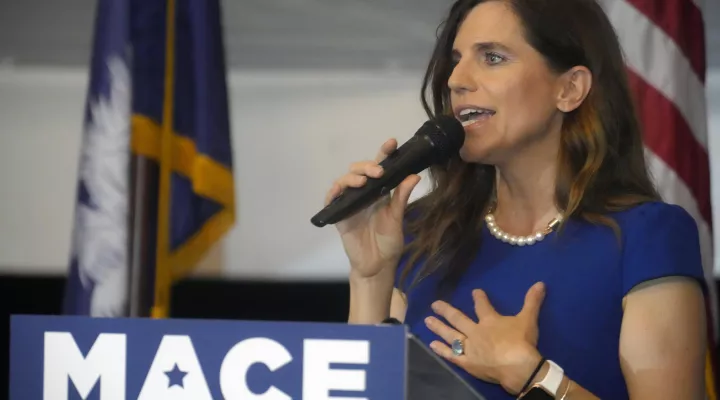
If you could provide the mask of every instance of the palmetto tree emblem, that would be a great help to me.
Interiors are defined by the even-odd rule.
[[[88,203],[79,202],[76,211],[73,244],[73,256],[77,261],[81,284],[87,289],[92,288],[90,311],[93,316],[112,317],[122,315],[127,298],[126,288],[127,278],[127,246],[129,166],[129,155],[131,84],[129,69],[121,58],[109,58],[108,65],[111,86],[108,97],[99,96],[89,102],[90,117],[86,125],[84,143],[81,155],[79,177],[89,196]]]

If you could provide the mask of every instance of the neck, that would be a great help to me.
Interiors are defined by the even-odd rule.
[[[496,166],[496,207],[494,213],[498,226],[506,232],[517,235],[528,235],[546,228],[548,224],[559,212],[555,204],[555,184],[557,171],[556,160],[556,152],[541,156],[524,155],[520,157],[514,157],[516,161],[509,165]]]

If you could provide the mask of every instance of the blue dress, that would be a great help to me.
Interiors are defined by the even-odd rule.
[[[678,206],[655,202],[636,206],[631,209],[611,215],[621,228],[621,243],[610,227],[594,225],[583,221],[570,220],[561,234],[553,233],[534,245],[521,247],[507,244],[493,237],[485,226],[481,248],[448,301],[476,322],[471,291],[477,288],[485,290],[490,302],[501,315],[514,315],[522,309],[526,292],[535,282],[542,281],[546,284],[546,294],[538,319],[539,335],[538,350],[543,356],[556,362],[565,370],[566,375],[600,398],[619,400],[629,398],[619,362],[619,337],[623,313],[621,300],[633,287],[647,280],[674,275],[695,278],[707,291],[702,268],[697,226],[691,216]],[[411,332],[428,345],[434,340],[443,340],[425,327],[424,318],[434,314],[430,308],[439,278],[431,276],[424,279],[408,292],[408,306],[405,321]],[[514,399],[500,386],[477,379],[451,363],[447,363],[488,399]],[[396,278],[396,287],[404,262],[403,257]],[[410,278],[418,271],[414,266]]]

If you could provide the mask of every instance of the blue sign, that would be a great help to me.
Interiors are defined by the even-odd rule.
[[[125,318],[95,318],[75,316],[11,316],[10,400],[156,400],[160,399],[191,400],[332,400],[391,400],[405,399],[406,330],[404,326],[367,326],[321,323],[275,322]]]

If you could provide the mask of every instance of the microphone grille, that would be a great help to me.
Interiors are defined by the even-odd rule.
[[[465,132],[461,123],[453,116],[440,116],[425,123],[430,129],[427,135],[436,148],[435,155],[437,164],[445,162],[458,153],[464,143],[465,137]]]

